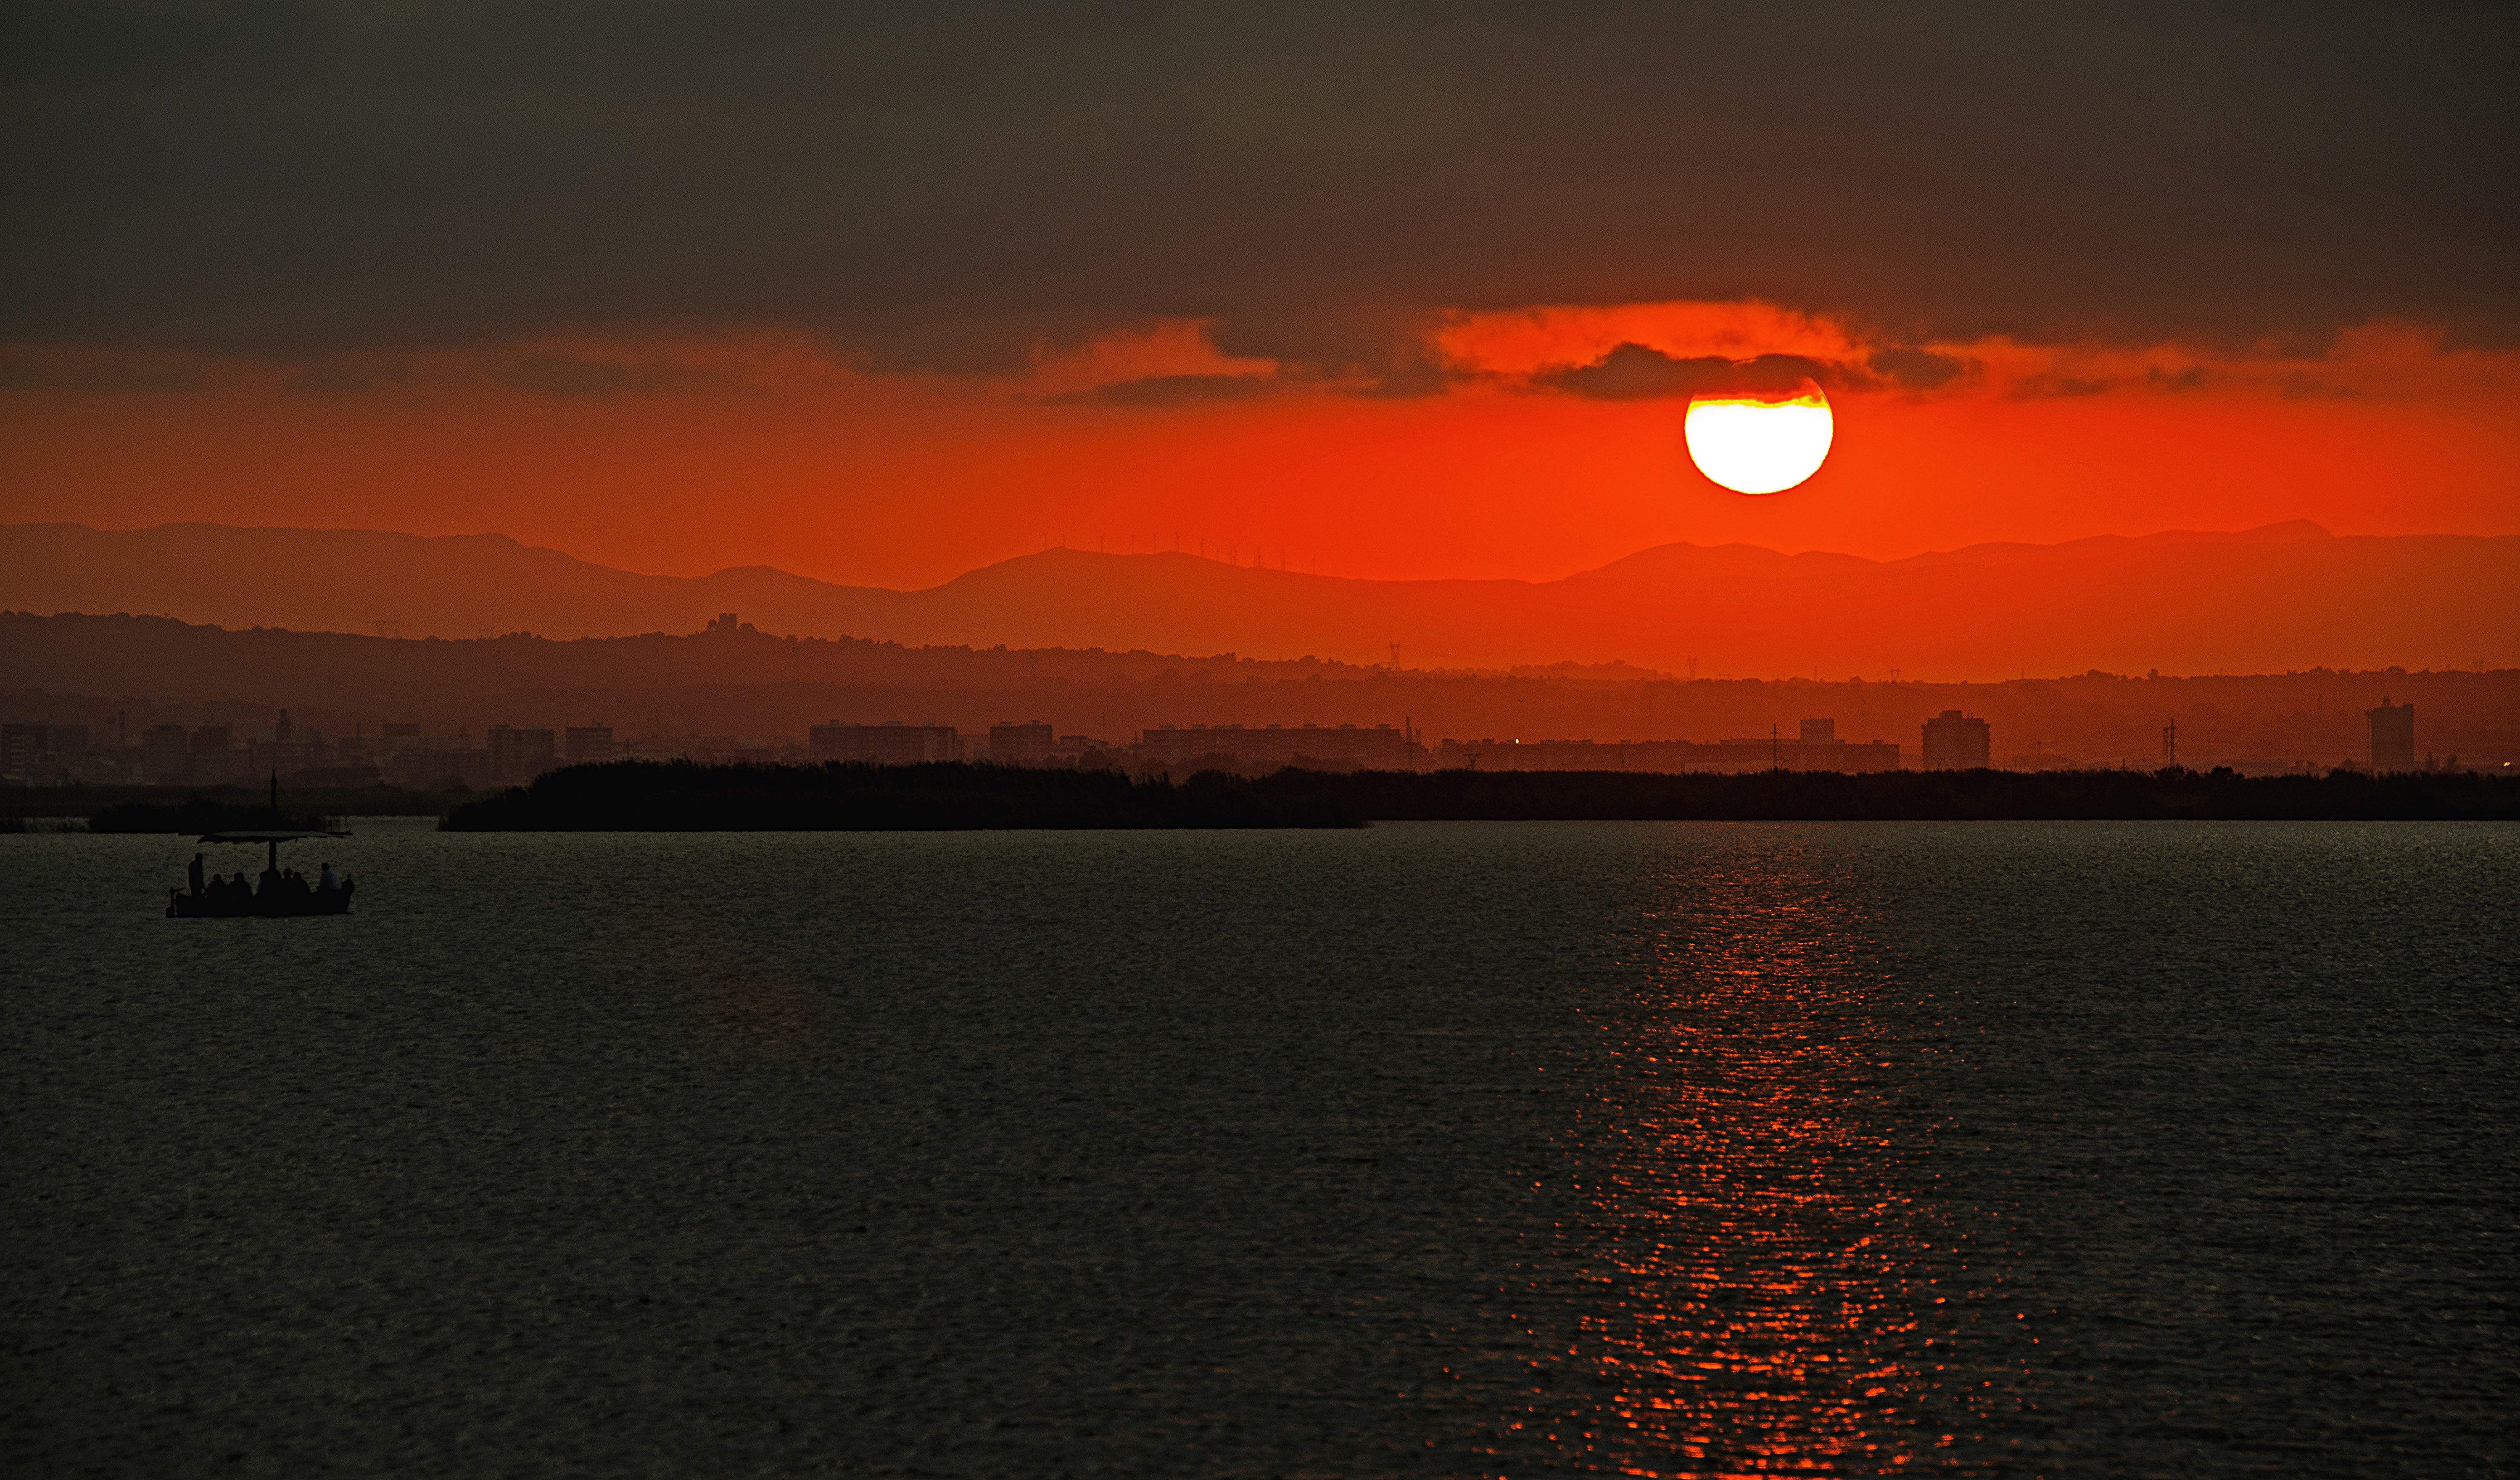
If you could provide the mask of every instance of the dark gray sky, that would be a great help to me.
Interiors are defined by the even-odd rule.
[[[2520,333],[2519,6],[1742,4],[831,6],[600,3],[13,6],[2,23],[8,223],[0,339],[315,353],[549,332],[765,324],[813,331],[878,364],[998,368],[1035,343],[1172,314],[1214,317],[1225,348],[1418,385],[1415,330],[1440,308],[1753,296],[1848,317],[1888,343],[1940,335],[2318,341],[2338,327],[2388,314],[2447,324],[2458,337],[2506,342]]]

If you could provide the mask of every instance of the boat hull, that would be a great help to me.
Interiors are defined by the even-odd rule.
[[[336,890],[316,890],[301,894],[283,893],[277,897],[225,897],[207,894],[196,895],[170,889],[166,919],[213,918],[287,918],[346,915],[356,886],[354,882]]]

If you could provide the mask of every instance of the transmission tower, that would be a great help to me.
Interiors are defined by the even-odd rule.
[[[2175,719],[2162,730],[2163,764],[2167,768],[2175,768],[2178,764],[2177,750],[2178,729]]]

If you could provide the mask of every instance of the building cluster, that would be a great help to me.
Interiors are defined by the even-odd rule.
[[[22,785],[42,781],[88,780],[93,767],[88,726],[45,722],[10,722],[0,726],[0,779]],[[119,779],[129,780],[126,767]]]
[[[1142,733],[1134,751],[1145,762],[1170,769],[1220,759],[1240,770],[1276,770],[1292,764],[1340,769],[1411,770],[1419,768],[1427,753],[1412,731],[1383,724],[1368,728],[1356,726],[1166,726]]]
[[[1804,771],[1875,772],[1901,769],[1901,747],[1890,741],[1847,741],[1836,737],[1834,719],[1808,719],[1800,722],[1797,734],[1705,741],[1664,740],[1602,742],[1590,740],[1443,740],[1432,754],[1438,769],[1635,771],[1655,773],[1738,772],[1774,769]]]
[[[313,727],[295,725],[284,709],[273,727],[247,735],[226,723],[163,724],[143,729],[126,744],[99,743],[84,725],[20,722],[0,726],[0,781],[18,785],[146,785],[202,786],[251,783],[275,775],[295,785],[355,786],[382,784],[435,789],[452,784],[479,787],[521,783],[560,764],[614,758],[620,751],[608,727],[528,728],[494,726],[477,739],[462,729],[451,735],[430,735],[418,722],[386,722],[379,732],[328,738]]]
[[[285,709],[274,727],[245,736],[228,724],[156,725],[131,738],[95,736],[87,725],[15,721],[0,725],[0,781],[18,785],[215,785],[236,783],[275,773],[288,776],[359,765],[354,746],[329,740],[311,727],[295,727]]]
[[[274,727],[247,736],[222,723],[154,726],[132,739],[102,742],[85,724],[15,721],[0,726],[0,781],[15,785],[212,785],[248,783],[275,774],[292,785],[350,786],[383,784],[419,789],[518,785],[555,767],[626,758],[776,763],[861,762],[890,765],[960,761],[1041,767],[1111,766],[1175,773],[1212,768],[1257,773],[1280,769],[1697,772],[1816,771],[1968,770],[1992,764],[1992,730],[1986,719],[1950,709],[1922,722],[1919,748],[1906,755],[1895,741],[1841,740],[1831,719],[1803,719],[1794,733],[1715,740],[1441,740],[1428,744],[1411,725],[1162,725],[1120,742],[1057,732],[1047,721],[1000,721],[977,735],[933,722],[814,724],[806,736],[620,737],[606,723],[554,727],[493,725],[483,733],[428,734],[420,723],[396,722],[329,739],[281,711]],[[2383,772],[2418,770],[2412,707],[2384,701],[2369,712],[2372,769]],[[2015,768],[2042,769],[2058,760],[2037,752],[2014,760]]]

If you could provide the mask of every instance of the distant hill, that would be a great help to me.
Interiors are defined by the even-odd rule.
[[[2493,766],[2520,759],[2520,671],[2379,671],[2152,678],[2098,675],[1987,683],[1659,679],[1630,669],[1563,667],[1472,675],[1313,661],[1081,649],[911,647],[865,640],[788,639],[746,629],[562,641],[531,637],[407,640],[272,628],[231,631],[158,616],[0,613],[0,719],[85,724],[93,737],[137,737],[156,724],[228,724],[247,734],[272,727],[285,707],[297,727],[338,737],[388,720],[424,723],[430,735],[479,734],[486,726],[613,723],[626,735],[802,737],[813,723],[932,720],[977,731],[1000,719],[1045,719],[1059,733],[1124,739],[1159,725],[1415,725],[1429,738],[1648,740],[1793,736],[1804,719],[1832,718],[1843,740],[1897,741],[1913,757],[1924,718],[1954,707],[1990,719],[1999,761],[2157,759],[2163,726],[2177,721],[2183,761],[2336,761],[2369,754],[2366,710],[2387,698],[2416,706],[2418,749]]]
[[[427,537],[385,532],[183,525],[107,532],[72,524],[0,526],[0,609],[169,614],[192,622],[368,633],[391,619],[406,637],[465,638],[522,630],[558,639],[694,630],[727,610],[770,633],[979,646],[1057,647],[1384,661],[1397,642],[1403,666],[1430,668],[1623,660],[1665,671],[1705,675],[1988,677],[2104,669],[2200,672],[2520,664],[2520,536],[2339,537],[2304,521],[2235,533],[2174,532],[2036,546],[1999,543],[1889,561],[1820,553],[1789,556],[1750,546],[1665,545],[1558,581],[1371,581],[1237,566],[1186,555],[1110,556],[1059,549],[1009,560],[921,592],[834,585],[757,565],[688,579],[619,571],[496,535]]]

